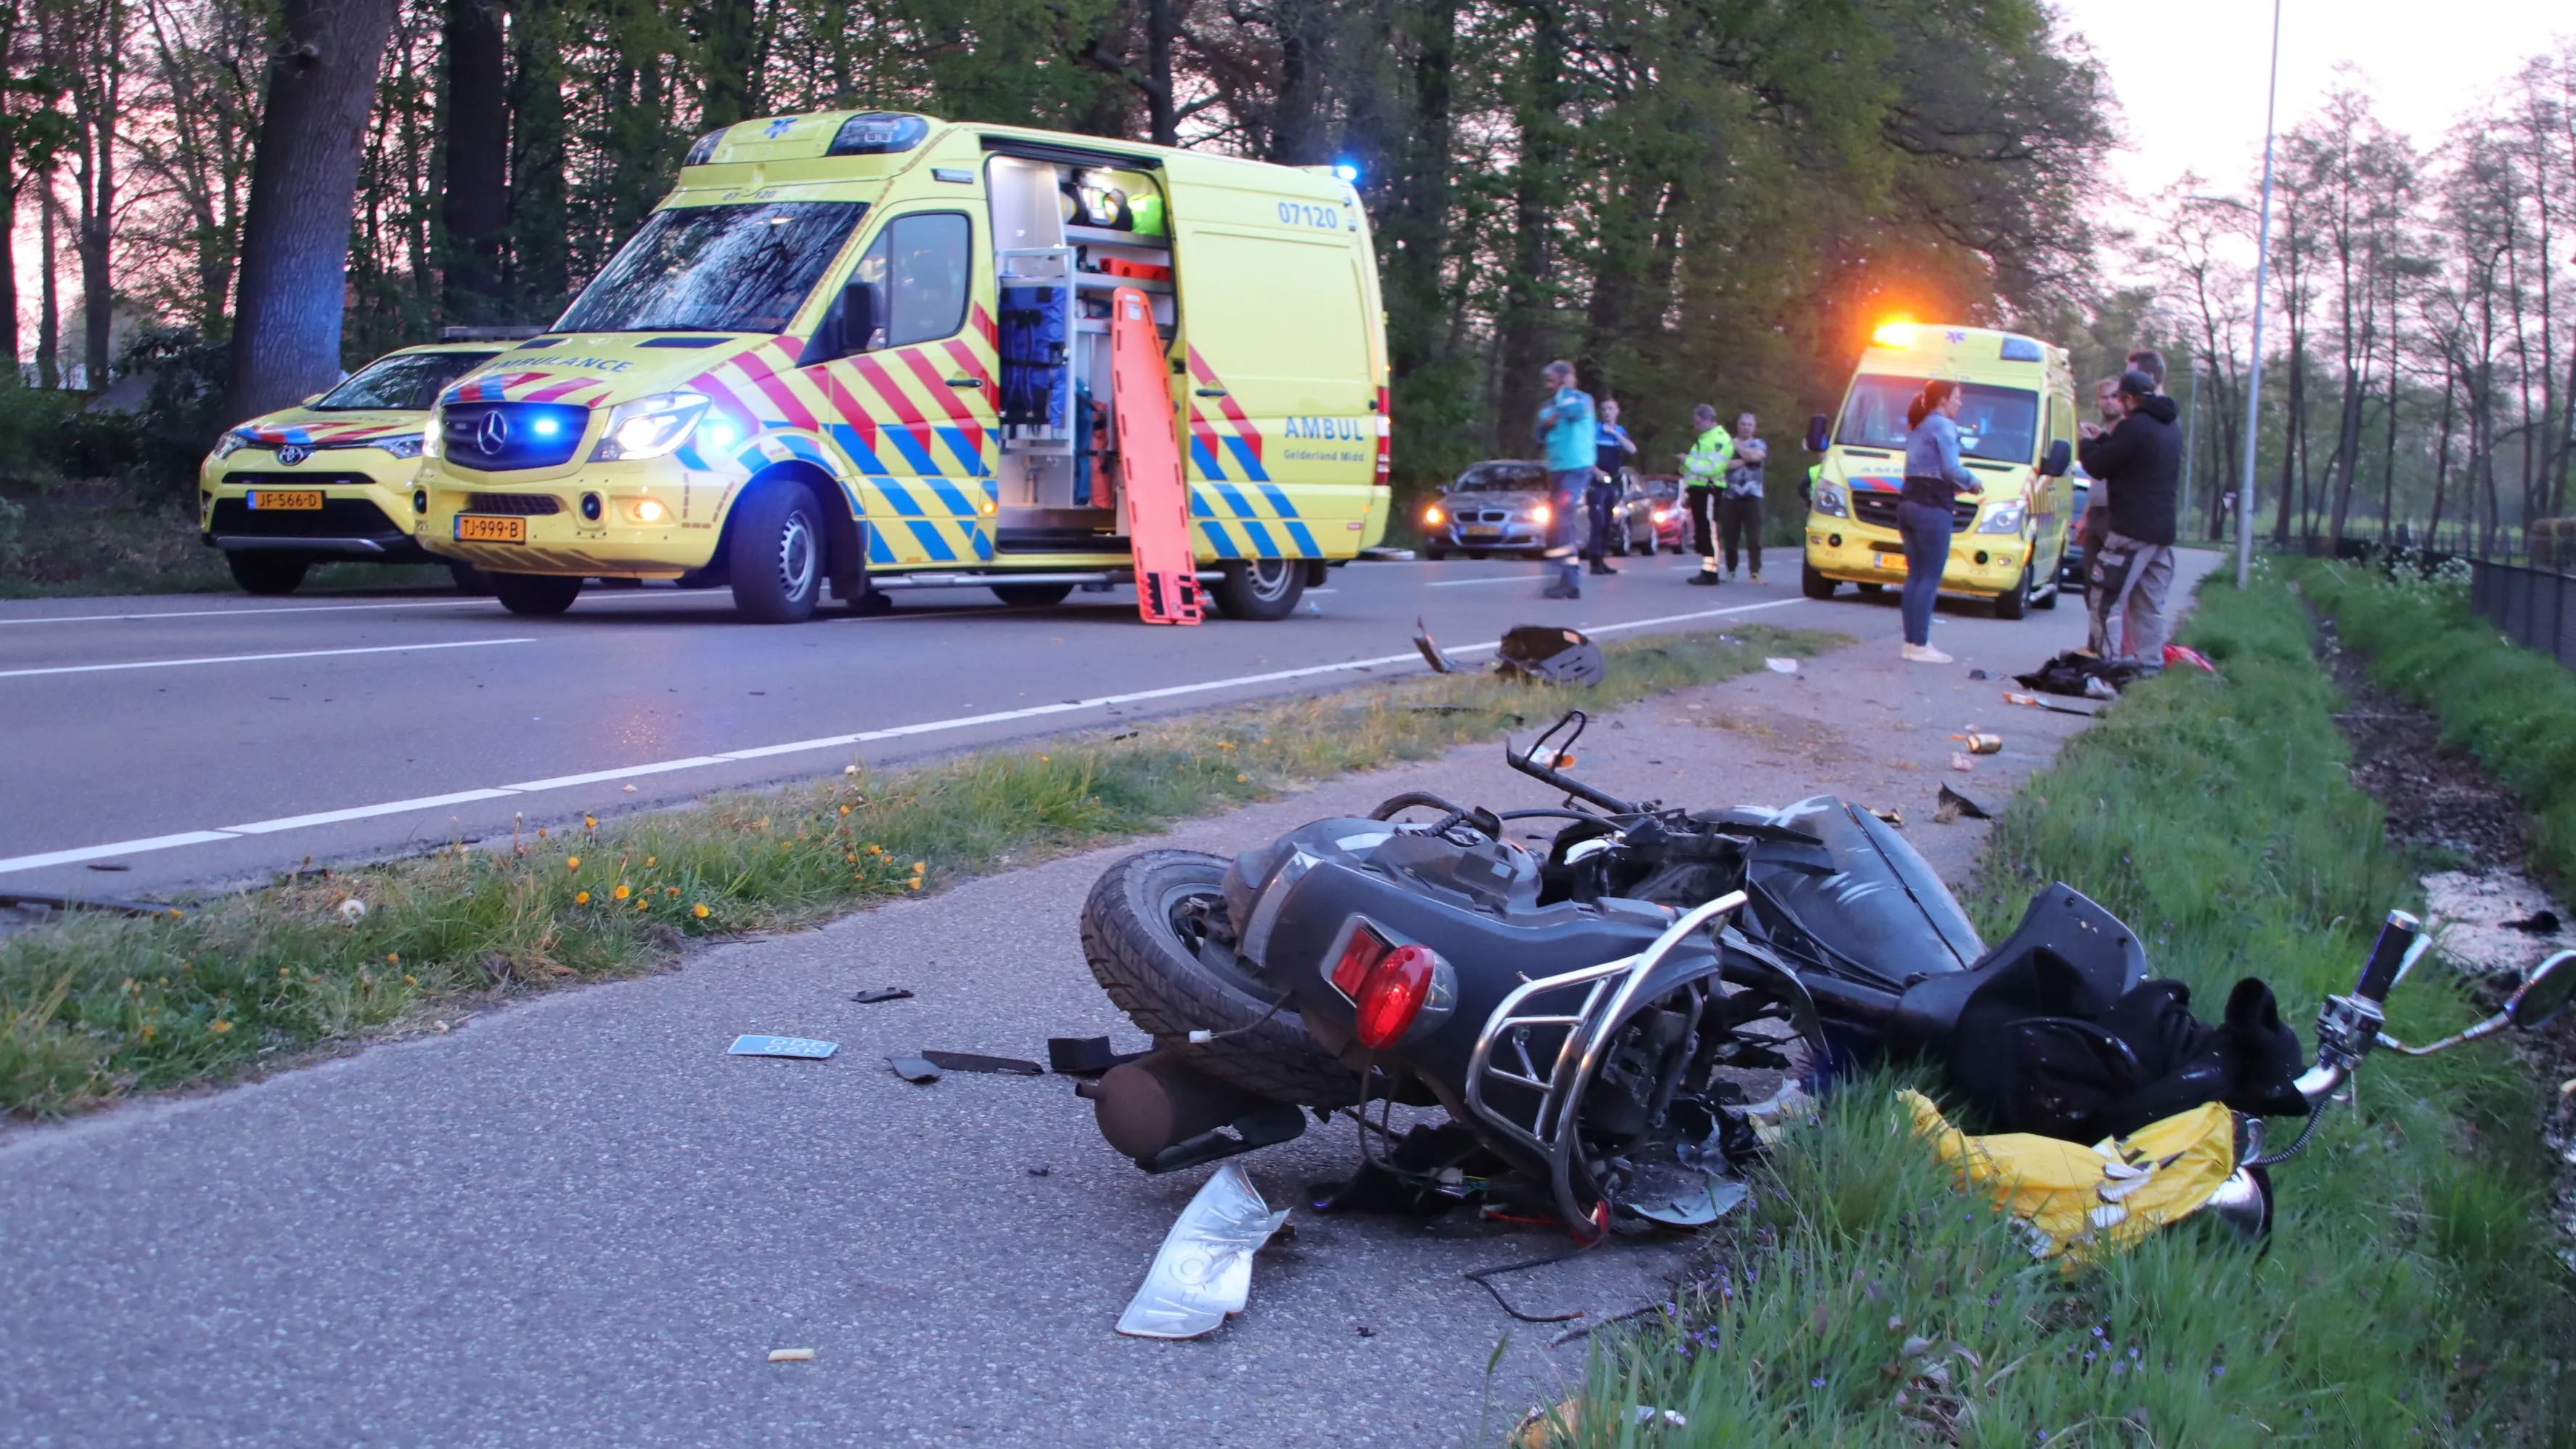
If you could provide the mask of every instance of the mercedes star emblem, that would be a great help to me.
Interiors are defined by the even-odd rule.
[[[487,456],[495,456],[502,452],[506,445],[508,437],[508,425],[505,416],[496,410],[486,414],[476,433],[476,441],[479,450]]]

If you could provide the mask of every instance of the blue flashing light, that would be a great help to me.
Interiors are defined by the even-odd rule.
[[[554,418],[541,416],[533,422],[533,430],[537,435],[551,437],[560,431],[561,424]]]
[[[1332,174],[1338,179],[1346,183],[1356,183],[1361,173],[1359,166],[1346,160],[1335,164],[1332,169]]]

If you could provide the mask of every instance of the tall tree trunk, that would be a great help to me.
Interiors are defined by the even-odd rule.
[[[122,0],[101,0],[97,33],[83,59],[76,92],[81,99],[80,215],[75,240],[83,287],[83,340],[86,384],[93,390],[105,388],[113,359],[114,294],[111,269],[117,194],[117,127],[120,115],[124,31]]]
[[[757,44],[759,18],[756,0],[705,0],[701,111],[706,130],[729,125],[758,113],[760,107]]]
[[[1180,26],[1180,9],[1185,0],[1147,0],[1145,11],[1146,72],[1141,85],[1147,104],[1148,140],[1155,145],[1178,146],[1178,112],[1174,90],[1175,44]]]
[[[505,39],[495,0],[447,0],[444,28],[446,81],[440,101],[442,116],[443,190],[441,205],[442,310],[449,321],[490,324],[507,309],[502,294],[504,230],[508,221],[508,171],[509,149]]]
[[[1554,293],[1548,281],[1561,172],[1567,140],[1561,113],[1565,41],[1555,8],[1534,6],[1528,9],[1529,31],[1519,107],[1512,195],[1513,240],[1509,272],[1505,280],[1498,353],[1497,397],[1537,397],[1549,336],[1549,303]],[[1497,441],[1509,441],[1517,429],[1499,416],[1527,410],[1499,407]]]
[[[2438,531],[2441,525],[2451,464],[2457,392],[2457,370],[2447,356],[2444,360],[2443,399],[2436,454],[2436,484],[2424,544],[2428,548],[2438,547]]]
[[[36,361],[39,385],[49,390],[61,386],[60,345],[59,259],[56,238],[56,200],[51,172],[39,173],[43,188],[39,197],[40,229],[40,293]]]
[[[2330,550],[2342,540],[2358,464],[2365,383],[2359,371],[2348,363],[2344,375],[2336,448],[2328,472],[2329,503],[2327,529]]]
[[[512,304],[508,321],[544,325],[566,308],[570,283],[564,66],[556,32],[561,22],[553,0],[521,0],[513,13],[512,42],[515,64],[509,97],[511,151],[507,296]]]
[[[1451,237],[1452,131],[1459,0],[1429,0],[1414,12],[1413,106],[1407,133],[1402,139],[1400,171],[1394,179],[1392,202],[1378,234],[1384,248],[1389,318],[1388,339],[1392,374],[1401,380],[1443,355],[1443,326],[1458,310],[1446,305],[1446,267]]]
[[[20,336],[14,238],[17,192],[22,179],[15,166],[15,155],[5,116],[0,116],[0,356],[5,356],[8,382],[14,384],[20,376]]]
[[[330,385],[339,374],[345,272],[361,141],[395,10],[394,0],[283,0],[280,49],[271,61],[259,146],[242,236],[238,317],[231,348],[231,381],[225,417],[232,422],[277,408]]]
[[[1316,165],[1330,161],[1324,102],[1332,10],[1329,0],[1274,0],[1282,52],[1278,90],[1273,107],[1270,161],[1289,165]]]
[[[2284,417],[2284,446],[2277,495],[2274,541],[2276,547],[2287,548],[2294,511],[2294,495],[2298,479],[2297,454],[2304,431],[2298,420],[2303,410],[2304,339],[2295,331],[2295,323],[2290,356],[2288,396]]]

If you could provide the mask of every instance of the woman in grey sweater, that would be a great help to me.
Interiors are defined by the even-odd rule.
[[[1930,646],[1929,629],[1953,534],[1953,505],[1959,494],[1976,494],[1978,482],[1962,465],[1955,419],[1965,400],[1956,382],[1937,379],[1928,382],[1909,407],[1903,490],[1896,516],[1908,566],[1901,604],[1904,637],[1903,656],[1910,661],[1939,664],[1952,662],[1951,656]]]

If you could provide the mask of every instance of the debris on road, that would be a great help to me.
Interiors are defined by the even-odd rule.
[[[1973,801],[1944,784],[1939,788],[1936,809],[1933,819],[1935,823],[1950,824],[1961,818],[1988,820],[1993,818],[1990,813]]]
[[[859,992],[849,999],[858,1004],[872,1004],[913,998],[915,993],[908,989],[897,987],[884,987]]]
[[[1585,1399],[1577,1395],[1551,1408],[1533,1409],[1515,1429],[1505,1449],[1559,1449],[1579,1442],[1579,1431],[1588,1412]],[[1613,1417],[1620,1428],[1687,1428],[1688,1418],[1678,1411],[1646,1405],[1630,1405]]]
[[[1904,824],[1902,812],[1898,809],[1870,807],[1870,813],[1892,827],[1902,828]]]
[[[2163,665],[2168,668],[2185,665],[2213,674],[2217,673],[2214,663],[2198,650],[2185,646],[2169,643],[2163,648]]]
[[[1496,671],[1507,678],[1530,682],[1591,687],[1600,684],[1606,676],[1606,663],[1597,645],[1581,632],[1556,626],[1523,625],[1507,630],[1500,643]]]
[[[2000,752],[2003,742],[1999,735],[1980,732],[1954,733],[1950,738],[1966,742],[1969,753],[1979,755],[1995,754]]]
[[[1750,1185],[1738,1178],[1709,1176],[1697,1188],[1675,1195],[1665,1202],[1648,1202],[1632,1197],[1622,1199],[1621,1206],[1643,1218],[1672,1228],[1693,1229],[1707,1226],[1746,1202],[1750,1196]]]
[[[804,1362],[813,1360],[816,1351],[811,1348],[781,1348],[769,1350],[767,1361],[772,1363],[791,1362]]]
[[[2041,708],[2048,711],[2089,719],[2095,716],[2094,711],[2054,703],[2029,694],[2008,691],[2002,696],[2008,704]]]
[[[1417,615],[1417,625],[1413,640],[1428,665],[1434,672],[1445,674],[1463,672],[1458,665],[1443,652],[1432,638],[1422,617]]]
[[[1799,662],[1794,658],[1766,657],[1764,662],[1767,669],[1773,672],[1786,675],[1793,675],[1799,672]]]
[[[1054,1073],[1076,1076],[1097,1076],[1122,1063],[1139,1059],[1148,1053],[1142,1052],[1122,1053],[1115,1051],[1109,1037],[1100,1036],[1084,1038],[1054,1037],[1048,1039],[1048,1066]]]
[[[925,1049],[918,1056],[939,1069],[974,1073],[1037,1076],[1045,1075],[1046,1069],[1035,1062],[1013,1058]]]
[[[919,1056],[893,1055],[885,1058],[890,1068],[903,1079],[916,1084],[927,1084],[939,1080],[942,1074],[938,1067]]]
[[[737,1037],[728,1050],[729,1055],[764,1056],[820,1060],[830,1058],[837,1050],[837,1043],[805,1038],[759,1035],[745,1035]]]
[[[2556,935],[2562,930],[2561,920],[2554,910],[2544,909],[2523,918],[2502,922],[2503,928],[2541,935]]]
[[[1195,1338],[1222,1325],[1228,1315],[1243,1311],[1248,1302],[1253,1254],[1287,1221],[1289,1210],[1271,1211],[1241,1164],[1228,1162],[1217,1170],[1188,1204],[1166,1236],[1140,1288],[1117,1323],[1116,1331],[1127,1336],[1172,1339]]]
[[[1972,668],[1968,673],[1967,677],[1973,681],[1983,681],[1991,678],[1987,670],[1980,668]]]
[[[1966,752],[1952,752],[1949,758],[1949,766],[1952,770],[1960,772],[1973,772],[1975,768],[1975,760]]]

